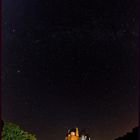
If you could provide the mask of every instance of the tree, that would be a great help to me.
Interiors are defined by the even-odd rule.
[[[12,123],[4,122],[4,125],[2,131],[2,140],[37,140],[35,136],[36,135],[29,134],[29,133],[24,131],[17,125]]]

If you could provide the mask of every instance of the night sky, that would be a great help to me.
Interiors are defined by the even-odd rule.
[[[2,77],[3,81],[3,120],[12,122],[17,124],[27,131],[35,134],[39,140],[64,140],[67,129],[73,127],[77,126],[81,129],[86,129],[90,135],[92,140],[111,140],[124,134],[129,131],[138,124],[138,47],[137,43],[138,39],[138,0],[107,0],[28,0],[3,0],[3,46],[2,50],[3,58],[3,73]]]

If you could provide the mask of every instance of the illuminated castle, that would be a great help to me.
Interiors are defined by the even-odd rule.
[[[67,134],[65,138],[65,140],[90,140],[90,137],[83,133],[79,134],[79,132],[78,128],[74,128],[76,129],[69,129]]]

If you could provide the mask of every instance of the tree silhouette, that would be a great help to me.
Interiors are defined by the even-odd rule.
[[[138,127],[134,127],[136,128],[133,128],[132,132],[130,132],[123,136],[116,139],[114,140],[138,140]]]
[[[4,125],[2,131],[2,140],[37,140],[35,136],[36,135],[29,134],[29,133],[24,131],[17,125],[12,123],[4,122]]]

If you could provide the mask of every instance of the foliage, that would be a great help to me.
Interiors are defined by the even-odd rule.
[[[5,122],[3,127],[2,136],[2,140],[37,140],[35,136],[31,134],[29,134],[29,133],[22,130],[18,125],[11,123]]]

